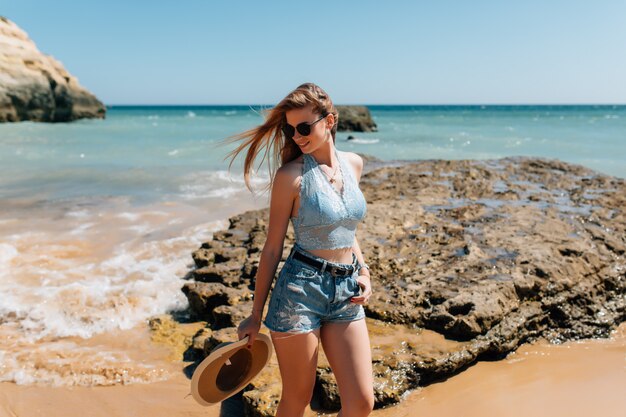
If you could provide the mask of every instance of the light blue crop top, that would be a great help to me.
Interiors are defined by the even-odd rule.
[[[353,246],[357,225],[366,215],[366,201],[360,189],[350,166],[339,154],[335,149],[343,182],[342,194],[333,187],[328,178],[320,168],[314,157],[308,154],[303,154],[303,167],[299,198],[300,202],[297,217],[291,217],[297,244],[304,249],[333,249],[349,247]]]

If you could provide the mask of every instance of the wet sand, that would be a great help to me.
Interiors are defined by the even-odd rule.
[[[95,387],[64,387],[54,388],[31,386],[24,387],[9,383],[0,383],[0,416],[28,416],[69,417],[160,416],[220,416],[219,407],[206,409],[196,403],[191,396],[185,398],[189,390],[188,380],[184,375],[180,374],[171,380],[149,384],[140,384],[125,386]]]
[[[560,345],[552,345],[544,341],[524,345],[501,361],[489,362],[479,362],[465,371],[442,382],[433,384],[409,394],[402,404],[373,413],[378,417],[447,416],[479,417],[492,416],[519,417],[523,416],[548,417],[566,416],[571,417],[601,415],[605,417],[625,415],[626,403],[626,322],[622,324],[609,339],[591,339],[575,342],[567,342]]]
[[[453,417],[496,416],[572,417],[599,414],[603,416],[623,416],[626,400],[623,394],[626,390],[626,322],[622,324],[609,339],[596,339],[552,345],[545,341],[524,345],[501,361],[491,362],[480,362],[458,375],[410,393],[401,404],[372,412],[372,417],[447,416]],[[189,379],[181,372],[169,380],[156,383],[103,387],[60,387],[20,386],[10,383],[0,383],[0,416],[19,416],[23,417],[143,416],[240,416],[242,412],[228,404],[220,413],[220,407],[203,407],[196,404],[191,396],[185,397],[189,392]],[[322,415],[308,409],[307,417],[321,415],[336,416],[336,413]]]

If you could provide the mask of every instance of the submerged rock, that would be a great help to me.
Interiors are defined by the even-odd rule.
[[[357,232],[361,249],[371,269],[374,294],[366,308],[373,357],[376,408],[398,402],[406,392],[460,372],[474,362],[501,358],[521,345],[542,337],[557,343],[565,340],[605,336],[626,318],[626,220],[623,209],[626,203],[626,185],[623,179],[602,175],[580,166],[538,158],[506,158],[501,160],[396,162],[364,174],[360,184],[368,203],[368,215]],[[211,332],[204,331],[205,352],[225,337],[236,337],[236,326],[250,310],[255,276],[268,222],[268,209],[246,212],[230,219],[230,228],[216,233],[193,254],[197,282],[187,283],[184,288],[193,316],[208,321]],[[280,380],[275,356],[272,363],[242,396],[249,416],[273,416],[280,397]],[[340,399],[330,364],[321,351],[318,365],[316,393],[312,404],[321,409],[337,410]],[[294,241],[290,224],[279,271]]]
[[[42,122],[66,122],[83,118],[105,118],[105,106],[92,94],[79,84],[77,78],[68,73],[62,64],[51,56],[41,53],[25,32],[7,18],[0,16],[0,122],[14,122],[28,120]]]

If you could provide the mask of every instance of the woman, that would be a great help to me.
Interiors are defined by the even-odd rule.
[[[281,162],[274,174],[270,160],[270,214],[266,240],[260,259],[256,280],[252,313],[239,325],[238,334],[240,340],[247,335],[251,345],[260,329],[264,306],[283,251],[284,240],[289,221],[293,222],[296,242],[280,272],[273,289],[264,324],[269,328],[277,356],[282,380],[282,394],[277,413],[279,417],[302,416],[311,399],[315,382],[319,341],[321,342],[336,379],[341,399],[341,416],[367,416],[373,408],[374,402],[370,345],[363,307],[371,294],[370,275],[355,235],[357,224],[366,214],[366,203],[358,185],[363,166],[363,159],[355,153],[337,151],[335,147],[338,114],[328,95],[316,84],[308,83],[299,86],[268,112],[265,123],[236,136],[234,140],[246,140],[230,153],[231,163],[240,152],[248,148],[243,171],[248,189],[252,165],[261,148],[265,148],[265,156],[271,147],[275,163]]]

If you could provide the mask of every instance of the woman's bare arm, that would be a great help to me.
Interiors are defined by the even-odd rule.
[[[277,170],[272,187],[270,203],[270,213],[266,241],[263,248],[256,277],[254,298],[252,316],[260,321],[265,303],[283,251],[284,241],[298,185],[298,177],[292,166],[286,165]]]

